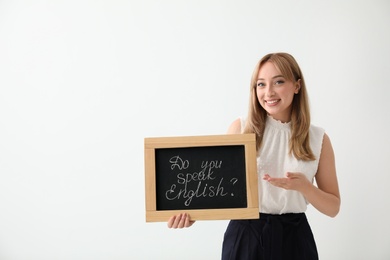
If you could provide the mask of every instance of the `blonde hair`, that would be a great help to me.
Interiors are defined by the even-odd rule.
[[[256,133],[256,139],[257,151],[261,147],[267,115],[267,113],[259,103],[256,92],[256,86],[258,74],[261,67],[267,62],[273,63],[280,71],[284,78],[295,83],[300,79],[300,88],[299,93],[295,94],[292,102],[291,121],[291,138],[289,142],[289,153],[294,155],[298,159],[304,160],[306,161],[315,160],[315,157],[310,147],[309,135],[310,121],[310,113],[307,92],[303,76],[299,66],[293,56],[287,53],[271,53],[264,56],[257,64],[253,72],[250,85],[250,99],[247,119],[244,129],[244,133]]]

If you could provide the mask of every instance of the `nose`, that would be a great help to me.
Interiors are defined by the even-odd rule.
[[[269,86],[271,87],[268,87],[266,91],[268,91],[266,93],[267,97],[272,97],[275,93],[273,87]]]

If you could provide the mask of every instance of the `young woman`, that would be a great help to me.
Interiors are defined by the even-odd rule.
[[[240,118],[234,121],[229,128],[228,133],[232,134],[241,133],[255,133],[258,153],[257,162],[259,181],[260,218],[253,220],[234,220],[230,221],[224,236],[222,255],[222,260],[271,259],[319,259],[314,238],[305,214],[308,202],[324,214],[334,218],[338,213],[340,206],[340,197],[336,173],[333,149],[329,138],[323,129],[310,124],[310,116],[307,93],[304,79],[301,71],[296,61],[289,53],[272,53],[263,57],[256,66],[252,76],[250,88],[250,101],[248,115],[244,118]],[[168,227],[173,228],[190,227],[194,222],[187,213],[169,218]],[[312,184],[314,179],[317,185]]]

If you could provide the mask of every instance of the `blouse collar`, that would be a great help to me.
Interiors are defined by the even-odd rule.
[[[272,116],[268,115],[267,114],[266,124],[272,127],[277,128],[283,130],[290,130],[291,125],[291,121],[289,122],[284,123],[279,120],[274,119]]]

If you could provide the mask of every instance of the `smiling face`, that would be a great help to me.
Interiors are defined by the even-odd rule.
[[[256,90],[257,98],[260,104],[264,109],[267,113],[275,119],[284,122],[289,122],[291,119],[292,102],[295,94],[299,93],[300,85],[300,80],[293,82],[285,78],[277,67],[273,63],[268,61],[260,67],[257,79],[256,86]]]

